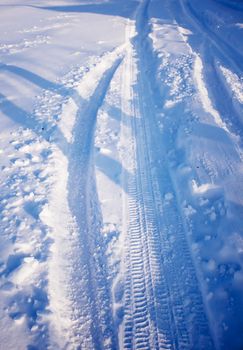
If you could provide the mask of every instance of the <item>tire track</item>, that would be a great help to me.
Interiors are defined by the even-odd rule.
[[[139,98],[134,93],[132,86],[132,80],[136,74],[136,68],[134,64],[133,50],[131,48],[125,60],[124,67],[124,76],[127,81],[123,82],[125,92],[129,87],[129,94],[127,98],[129,102],[127,107],[130,111],[123,107],[126,111],[126,115],[130,116],[129,125],[125,125],[131,128],[131,138],[134,142],[130,144],[130,152],[133,151],[133,160],[130,165],[130,173],[133,174],[127,180],[126,184],[128,195],[127,208],[129,225],[126,243],[127,254],[126,255],[126,270],[128,271],[125,282],[125,317],[123,335],[123,348],[126,349],[132,348],[137,349],[163,349],[170,348],[170,345],[165,334],[165,328],[162,332],[158,331],[158,308],[155,304],[157,303],[163,305],[164,314],[169,315],[169,310],[167,305],[163,300],[163,295],[159,294],[155,295],[155,282],[157,278],[161,281],[160,273],[158,244],[155,241],[158,236],[154,232],[156,229],[153,220],[153,210],[150,209],[152,202],[150,196],[151,194],[147,187],[148,183],[146,173],[144,173],[139,155],[141,151],[135,141],[138,136],[137,121],[140,118],[139,113],[138,103],[134,102]]]
[[[130,171],[133,175],[127,179],[128,200],[125,204],[129,223],[127,230],[125,265],[126,269],[125,290],[125,311],[123,335],[123,349],[189,349],[193,347],[199,349],[211,349],[213,346],[204,309],[203,303],[181,216],[176,204],[176,195],[170,175],[165,151],[166,147],[159,139],[155,124],[156,112],[154,108],[155,103],[150,84],[150,78],[145,72],[149,70],[149,54],[145,49],[149,28],[147,22],[147,11],[150,1],[145,1],[139,5],[136,17],[136,23],[137,34],[132,40],[132,44],[124,63],[124,72],[123,91],[127,91],[123,102],[126,106],[122,108],[130,118],[127,128],[131,127],[131,136],[130,151],[133,155],[133,161],[130,165]],[[164,200],[163,195],[170,193],[170,200]]]
[[[131,348],[138,349],[170,349],[172,336],[170,326],[173,321],[167,322],[166,317],[172,318],[166,299],[168,294],[165,281],[161,272],[161,261],[158,228],[154,214],[154,207],[151,189],[149,184],[151,184],[147,170],[147,165],[143,156],[145,150],[141,143],[134,141],[145,135],[141,135],[141,121],[139,101],[139,97],[134,90],[133,85],[137,78],[137,72],[135,52],[131,45],[124,62],[123,101],[123,105],[122,109],[130,118],[124,117],[124,123],[127,128],[131,130],[130,141],[130,148],[128,152],[132,158],[131,162],[126,161],[125,167],[129,167],[129,171],[132,175],[126,181],[125,187],[127,188],[128,196],[127,204],[125,202],[129,224],[127,228],[128,232],[126,242],[126,269],[127,273],[125,283],[125,317],[123,333],[123,348],[127,349]],[[156,290],[156,284],[161,285],[160,290]],[[162,326],[160,313],[162,316],[163,328]]]
[[[213,32],[209,26],[202,20],[198,16],[195,10],[192,6],[188,1],[184,2],[184,3],[180,0],[180,5],[184,13],[185,17],[188,17],[193,26],[197,28],[204,38],[205,37],[209,41],[218,53],[219,57],[222,56],[225,62],[230,62],[230,66],[235,68],[236,72],[241,72],[243,67],[241,58],[239,59],[240,54],[234,47],[229,44],[223,39],[219,38],[219,36]]]
[[[214,56],[210,48],[204,43],[203,53],[203,57],[207,57],[207,61],[204,67],[205,74],[204,75],[204,79],[207,84],[207,89],[209,92],[214,105],[215,105],[217,110],[218,110],[223,121],[227,126],[228,130],[235,136],[240,138],[240,146],[242,145],[243,141],[242,123],[241,118],[242,107],[233,100],[232,97],[227,90],[227,87],[222,73],[219,68],[219,62],[216,61]],[[214,88],[217,86],[217,89]],[[234,113],[231,112],[234,111]]]
[[[84,293],[87,297],[86,307],[89,309],[86,311],[82,302],[78,303],[78,307],[81,313],[85,312],[85,317],[90,319],[90,333],[92,337],[92,349],[98,349],[105,348],[105,340],[110,338],[111,348],[116,346],[115,334],[113,329],[108,286],[106,285],[107,277],[106,265],[104,257],[102,237],[96,233],[101,231],[101,221],[99,210],[94,172],[93,150],[94,134],[97,113],[99,108],[102,104],[111,81],[115,73],[121,62],[122,58],[118,56],[111,65],[103,74],[92,96],[88,100],[87,105],[79,111],[76,124],[74,127],[75,132],[74,136],[73,147],[70,153],[69,162],[69,172],[70,176],[69,187],[69,204],[72,214],[76,219],[79,230],[79,238],[82,248],[79,254],[82,273],[86,274],[86,280],[84,284]],[[78,299],[80,291],[78,287],[75,292]]]
[[[225,41],[220,39],[211,29],[198,18],[196,12],[188,2],[182,3],[180,0],[180,6],[185,17],[190,21],[192,25],[202,36],[202,43],[199,50],[203,61],[204,79],[207,83],[207,89],[209,92],[214,105],[215,105],[221,116],[223,121],[227,126],[228,130],[236,136],[240,138],[240,144],[242,144],[243,134],[242,136],[241,107],[237,102],[232,99],[227,90],[227,87],[219,67],[221,62],[229,63],[230,67],[234,68],[234,71],[238,73],[242,71],[242,62],[238,60],[239,53],[235,52],[232,47],[228,45]],[[208,40],[212,44],[208,45]],[[233,109],[235,113],[231,113]]]
[[[74,93],[73,99],[78,108],[73,109],[73,117],[76,121],[72,130],[72,142],[60,146],[55,152],[57,177],[59,180],[54,189],[50,203],[50,210],[58,220],[46,223],[54,229],[53,235],[54,241],[49,273],[50,279],[50,301],[52,312],[56,315],[51,325],[54,333],[53,344],[59,348],[76,349],[112,349],[117,347],[117,339],[112,316],[110,291],[108,283],[105,250],[101,229],[102,219],[100,214],[94,173],[93,144],[97,113],[104,100],[111,81],[123,58],[123,48],[119,48],[105,55],[97,65],[84,76]],[[54,344],[58,338],[58,345]]]

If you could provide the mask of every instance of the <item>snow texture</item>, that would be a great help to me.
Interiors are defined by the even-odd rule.
[[[242,2],[234,0],[41,0],[6,0],[0,6],[0,170],[0,349],[85,349],[107,349],[242,350],[243,346],[243,107],[243,79]]]

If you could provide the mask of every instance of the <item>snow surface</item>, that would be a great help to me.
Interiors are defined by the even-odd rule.
[[[0,6],[0,168],[0,233],[0,349],[206,349],[242,350],[243,346],[243,175],[243,44],[242,37],[243,7],[241,1],[227,0],[72,0],[5,0]]]

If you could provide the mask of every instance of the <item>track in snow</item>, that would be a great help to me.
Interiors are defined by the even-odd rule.
[[[118,347],[122,349],[213,349],[213,344],[193,261],[189,249],[182,215],[177,202],[177,194],[171,177],[167,151],[173,143],[173,131],[163,140],[158,130],[157,115],[165,111],[159,102],[162,98],[156,90],[154,73],[156,69],[149,37],[148,10],[150,2],[146,0],[139,4],[135,18],[135,26],[128,22],[128,44],[124,60],[120,57],[101,61],[100,70],[86,74],[87,83],[81,84],[73,97],[78,107],[72,142],[69,146],[64,142],[63,146],[68,158],[68,204],[71,214],[75,221],[73,247],[72,266],[65,266],[64,280],[67,290],[70,283],[69,300],[71,304],[71,314],[70,345],[90,349],[113,349]],[[125,145],[122,157],[122,186],[124,190],[123,203],[123,233],[125,237],[124,270],[124,315],[118,336],[111,308],[112,297],[111,286],[108,281],[112,279],[107,269],[104,243],[101,235],[102,221],[97,195],[94,173],[93,145],[97,114],[105,99],[116,70],[119,66],[122,71],[121,96],[122,124],[121,143]],[[90,80],[93,91],[82,99]]]
[[[91,336],[90,344],[85,345],[85,339],[83,346],[91,346],[95,349],[99,349],[104,344],[105,338],[111,337],[111,343],[114,348],[115,344],[115,335],[111,333],[112,324],[109,306],[109,293],[107,285],[107,278],[105,268],[105,260],[100,261],[100,255],[102,255],[102,237],[96,233],[100,231],[99,207],[98,209],[95,184],[93,174],[94,172],[92,160],[92,143],[97,112],[103,100],[110,82],[115,72],[121,61],[120,57],[113,64],[104,74],[94,92],[86,107],[82,108],[79,113],[75,129],[73,145],[69,158],[69,181],[68,185],[69,193],[69,206],[79,228],[80,250],[79,254],[81,258],[78,264],[79,270],[78,276],[75,276],[78,284],[83,281],[80,286],[83,290],[83,295],[80,300],[80,291],[76,286],[72,296],[75,300],[76,312],[80,312],[81,319],[89,324],[89,332]]]
[[[124,185],[127,189],[128,199],[125,205],[125,211],[128,218],[127,230],[125,263],[126,267],[125,282],[125,312],[122,338],[123,342],[122,348],[129,349],[189,349],[193,347],[200,349],[209,349],[213,346],[195,271],[189,250],[181,216],[176,203],[176,194],[170,176],[166,154],[167,145],[163,143],[157,131],[156,118],[156,98],[153,94],[153,78],[149,75],[152,56],[149,47],[147,13],[149,1],[145,1],[139,5],[136,17],[136,28],[137,34],[131,41],[131,45],[124,63],[124,74],[123,89],[124,93],[123,110],[125,111],[124,122],[127,128],[131,128],[131,143],[128,153],[133,155],[133,160],[128,164],[131,175],[126,179]]]
[[[63,167],[68,179],[59,179],[50,207],[52,211],[58,212],[58,222],[53,225],[52,221],[47,218],[47,224],[53,227],[55,240],[52,259],[50,266],[50,302],[51,308],[57,319],[51,325],[59,339],[58,348],[104,349],[117,348],[117,338],[113,323],[110,291],[107,273],[104,241],[101,232],[102,219],[101,219],[94,175],[93,144],[97,113],[103,101],[112,79],[123,58],[122,52],[119,48],[103,56],[100,60],[83,78],[67,103],[67,111],[64,107],[64,118],[68,117],[74,120],[72,139],[68,140],[61,134],[61,130],[57,130],[57,142],[59,149],[62,154],[63,164],[58,164],[59,169]],[[55,347],[56,338],[54,334],[52,341]],[[62,177],[62,169],[60,169],[58,175]],[[78,108],[73,108],[72,100]]]
[[[219,65],[225,65],[229,67],[240,76],[242,69],[242,60],[240,55],[233,46],[228,44],[225,40],[211,30],[204,21],[195,10],[189,2],[179,1],[180,10],[174,12],[175,18],[184,23],[186,18],[189,24],[194,28],[193,32],[200,34],[200,46],[198,48],[203,60],[204,78],[211,98],[223,121],[227,126],[228,130],[234,134],[240,137],[240,143],[242,146],[243,139],[242,128],[241,107],[238,102],[233,99],[227,88]]]
[[[227,230],[233,220],[238,230],[236,219],[226,220],[227,205],[223,187],[224,179],[236,182],[241,159],[238,153],[243,139],[240,116],[240,100],[234,90],[229,96],[231,71],[228,66],[236,72],[243,68],[240,59],[234,63],[235,51],[204,23],[187,1],[167,2],[140,0],[133,20],[127,20],[127,36],[125,44],[95,59],[88,67],[83,67],[72,89],[53,84],[52,88],[59,89],[60,97],[50,109],[50,114],[56,114],[54,119],[45,116],[51,95],[45,95],[44,106],[37,114],[41,117],[37,122],[3,96],[2,107],[15,122],[22,123],[26,129],[13,134],[10,148],[23,157],[10,155],[11,166],[5,169],[7,184],[17,197],[18,184],[23,183],[23,202],[7,198],[9,188],[2,203],[7,204],[3,217],[7,230],[9,224],[16,221],[16,232],[19,226],[15,212],[21,203],[24,208],[23,215],[28,214],[48,239],[47,244],[43,237],[38,238],[42,243],[41,254],[21,253],[10,254],[2,274],[4,280],[3,294],[13,287],[11,280],[22,282],[35,271],[35,279],[43,282],[38,288],[24,291],[22,299],[18,297],[18,287],[12,299],[19,299],[17,307],[11,304],[6,314],[18,324],[27,318],[33,344],[26,347],[58,349],[170,349],[179,350],[219,348],[232,342],[225,331],[229,325],[229,337],[237,333],[241,326],[236,315],[238,295],[214,306],[216,287],[229,282],[239,267],[230,263],[224,270],[231,269],[232,277],[226,274],[216,277],[221,273],[213,254],[202,251],[213,244],[196,244],[202,240],[208,241],[219,233],[221,221],[225,220]],[[190,40],[182,35],[188,31],[176,24],[174,17],[179,18],[181,24],[187,18],[202,39],[196,54],[191,50],[171,54],[168,42],[178,50]],[[35,183],[34,175],[43,185],[39,194],[35,194],[38,204],[33,199]],[[150,6],[166,12],[149,19]],[[33,227],[26,222],[21,229],[31,229],[31,239],[37,234]],[[44,162],[42,166],[27,167],[32,159],[34,163]],[[95,124],[100,113],[102,127]],[[16,240],[16,233],[10,230],[12,240]],[[171,5],[173,10],[167,19],[167,12]],[[211,147],[206,144],[215,139],[216,143]],[[46,81],[41,80],[40,86],[47,87]],[[39,273],[38,269],[43,261],[45,266]],[[99,135],[97,145],[95,133],[98,129]],[[192,82],[193,62],[195,87]],[[59,101],[63,108],[59,116]],[[120,247],[116,250],[113,238]],[[18,68],[14,73],[25,73]],[[179,5],[178,12],[172,7]],[[35,141],[34,132],[39,136]]]

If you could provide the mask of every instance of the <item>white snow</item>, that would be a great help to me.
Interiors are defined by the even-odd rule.
[[[0,349],[7,349],[165,349],[241,349],[243,345],[242,327],[243,255],[243,158],[242,5],[236,1],[220,0],[214,1],[102,0],[48,0],[38,1],[6,0],[0,6],[0,124]]]
[[[228,131],[227,126],[223,122],[218,112],[213,106],[208,95],[207,89],[204,82],[203,77],[203,66],[201,58],[197,55],[195,60],[194,75],[200,95],[201,101],[204,108],[206,112],[210,113],[213,117],[216,124],[227,131]]]
[[[206,183],[207,184],[198,185],[195,180],[192,180],[192,187],[193,193],[194,195],[198,195],[207,194],[207,196],[209,192],[219,192],[221,191],[220,187],[214,184]]]
[[[61,131],[69,144],[72,142],[72,132],[76,117],[78,111],[78,107],[72,97],[67,102],[63,107],[60,118],[59,126]]]
[[[228,84],[229,84],[230,88],[231,92],[232,90],[232,94],[242,105],[243,103],[243,77],[240,79],[237,75],[233,73],[228,69],[222,66],[220,68],[224,75]]]

